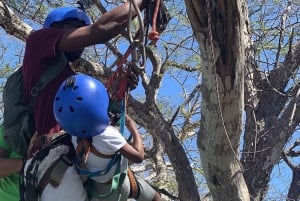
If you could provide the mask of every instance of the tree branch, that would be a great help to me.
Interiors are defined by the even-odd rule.
[[[28,25],[18,18],[14,13],[7,5],[2,2],[4,1],[0,1],[0,25],[4,30],[7,33],[23,41],[25,41],[30,33],[33,31],[33,28]]]

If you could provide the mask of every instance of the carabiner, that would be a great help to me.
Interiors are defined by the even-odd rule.
[[[127,28],[129,40],[131,48],[132,60],[133,61],[129,62],[132,66],[138,70],[144,70],[146,58],[146,53],[144,43],[144,25],[142,17],[140,10],[137,5],[135,1],[136,0],[130,0],[130,3],[128,21]],[[135,39],[132,37],[132,33],[130,29],[131,27],[132,9],[132,5],[135,11],[136,11],[139,24],[139,29],[137,34],[135,37],[135,38],[138,36],[140,37],[137,39]],[[142,55],[142,60],[138,65],[139,56]]]

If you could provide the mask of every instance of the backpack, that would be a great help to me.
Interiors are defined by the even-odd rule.
[[[13,151],[23,156],[26,156],[27,151],[30,140],[32,136],[36,131],[34,119],[33,115],[33,111],[35,99],[38,95],[40,91],[44,89],[44,87],[62,71],[67,64],[67,60],[65,56],[61,54],[55,57],[54,59],[48,66],[35,85],[31,90],[31,99],[29,104],[27,105],[24,100],[24,92],[22,70],[22,66],[18,69],[8,77],[3,90],[4,113],[3,116],[3,134],[4,138]]]

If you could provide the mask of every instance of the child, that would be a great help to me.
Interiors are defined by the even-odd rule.
[[[144,148],[141,137],[135,123],[130,117],[126,116],[126,125],[132,136],[132,143],[128,143],[116,127],[109,125],[108,109],[109,103],[109,98],[106,90],[102,83],[91,77],[84,75],[75,75],[63,82],[56,94],[53,108],[56,120],[65,131],[70,134],[77,137],[75,141],[75,146],[77,154],[76,164],[80,174],[88,177],[87,189],[92,201],[109,200],[113,201],[131,198],[142,201],[160,201],[160,195],[146,182],[141,178],[137,176],[132,176],[131,171],[128,171],[128,160],[134,163],[141,163],[144,158]]]

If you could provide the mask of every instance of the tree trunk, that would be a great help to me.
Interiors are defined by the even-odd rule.
[[[204,172],[213,200],[218,201],[248,201],[250,198],[246,184],[243,177],[243,170],[239,161],[239,144],[242,127],[242,116],[244,105],[244,86],[245,48],[243,39],[246,32],[244,18],[242,12],[241,1],[225,1],[221,0],[209,1],[186,1],[189,17],[195,34],[200,45],[203,64],[202,70],[203,80],[201,122],[200,132],[198,135],[198,145]]]
[[[253,62],[248,62],[246,77],[246,105],[245,109],[246,113],[246,117],[243,152],[241,159],[245,171],[244,176],[251,196],[251,200],[256,201],[262,201],[267,193],[271,173],[275,165],[280,161],[283,149],[288,140],[294,132],[300,121],[300,116],[299,103],[300,87],[296,86],[292,89],[285,92],[288,83],[290,79],[297,70],[300,62],[300,43],[298,42],[287,55],[284,62],[276,68],[269,72],[268,75],[258,70]]]
[[[139,119],[137,119],[137,124],[141,125],[151,132],[154,138],[159,138],[160,141],[163,142],[164,148],[170,159],[170,161],[174,169],[175,174],[178,185],[178,194],[180,201],[200,201],[198,190],[193,172],[184,150],[173,130],[165,120],[157,107],[154,105],[147,103],[142,104],[132,99],[130,99],[128,106],[128,113],[130,114],[137,115],[136,112],[139,111]],[[152,118],[148,118],[150,114]]]
[[[293,171],[292,181],[288,192],[288,197],[287,201],[290,200],[288,201],[292,200],[296,200],[294,201],[300,200],[300,190],[299,192],[300,186],[300,170],[298,169],[294,170]]]

